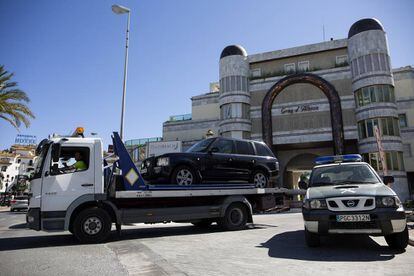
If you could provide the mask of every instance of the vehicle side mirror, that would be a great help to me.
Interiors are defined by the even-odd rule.
[[[51,170],[51,174],[54,175],[58,174],[59,172],[58,164],[56,162],[54,165],[53,163]]]
[[[61,145],[58,143],[54,143],[52,146],[52,161],[54,162],[58,162],[59,160],[61,148]]]
[[[216,147],[214,147],[209,150],[210,155],[211,153],[215,153],[219,151],[220,150]]]
[[[386,185],[394,183],[394,177],[392,176],[384,176],[383,179],[384,184],[386,184]]]
[[[298,185],[299,183],[299,188],[305,190],[308,188],[308,183],[304,181],[299,181]]]

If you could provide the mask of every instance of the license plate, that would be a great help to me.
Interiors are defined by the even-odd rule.
[[[141,174],[143,174],[147,173],[147,168],[144,168],[140,170]]]
[[[366,221],[370,221],[370,215],[368,214],[357,214],[355,215],[337,215],[336,218],[337,222],[357,222]]]

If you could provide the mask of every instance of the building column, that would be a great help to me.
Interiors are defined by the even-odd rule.
[[[386,34],[381,23],[375,19],[362,19],[353,24],[349,30],[348,39],[348,52],[352,77],[352,88],[354,93],[356,109],[355,111],[359,136],[358,141],[359,152],[363,155],[365,161],[370,163],[382,176],[383,170],[382,164],[379,161],[379,154],[373,126],[377,126],[380,131],[383,148],[386,154],[386,163],[388,170],[388,174],[395,176],[395,183],[391,186],[401,199],[405,200],[409,198],[407,179],[402,156],[403,148],[399,127],[398,118],[397,107],[394,94],[394,81],[392,73]]]

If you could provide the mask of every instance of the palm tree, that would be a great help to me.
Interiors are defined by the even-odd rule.
[[[27,96],[25,92],[17,88],[17,82],[10,81],[14,74],[5,70],[3,65],[0,65],[0,118],[1,118],[7,121],[11,124],[18,130],[22,122],[26,127],[26,128],[30,126],[29,118],[36,118],[26,104],[30,101],[29,97]]]

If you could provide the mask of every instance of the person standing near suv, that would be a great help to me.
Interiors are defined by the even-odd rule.
[[[141,166],[141,173],[144,178],[151,182],[159,182],[161,178],[165,183],[169,183],[179,185],[189,185],[210,182],[245,182],[254,183],[256,187],[263,188],[268,186],[270,177],[278,175],[279,167],[278,161],[269,148],[262,142],[229,138],[217,137],[203,140],[197,143],[183,153],[171,153],[162,155],[158,157],[152,157],[144,160]]]

